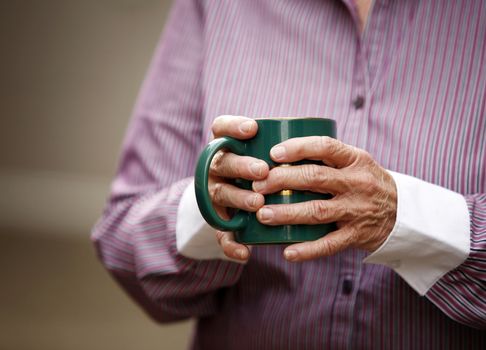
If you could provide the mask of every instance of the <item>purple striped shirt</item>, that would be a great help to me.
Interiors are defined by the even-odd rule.
[[[125,140],[120,166],[105,213],[94,229],[93,238],[103,264],[152,317],[161,322],[198,317],[193,349],[486,349],[486,323],[486,56],[486,2],[477,0],[449,1],[375,1],[363,34],[359,34],[357,13],[352,1],[298,0],[176,0],[142,90]],[[334,256],[298,264],[283,261],[281,246],[256,246],[246,266],[224,261],[195,261],[177,253],[175,238],[175,219],[180,196],[192,177],[198,154],[208,141],[213,118],[223,114],[275,117],[280,116],[318,116],[336,118],[339,140],[369,151],[383,167],[434,183],[464,195],[471,215],[471,253],[465,262],[441,278],[422,298],[391,269],[379,265],[361,264],[366,252],[354,248]]]

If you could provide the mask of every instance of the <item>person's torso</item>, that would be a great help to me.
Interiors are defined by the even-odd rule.
[[[218,115],[227,114],[255,117],[327,117],[337,120],[338,139],[368,151],[385,168],[414,176],[464,194],[486,191],[485,139],[486,35],[486,3],[482,1],[375,1],[361,40],[348,7],[339,1],[258,0],[228,1],[203,1],[205,32],[203,83],[205,135],[209,137],[212,120]],[[409,349],[486,348],[486,333],[477,331],[452,321],[430,302],[416,293],[390,269],[381,266],[361,264],[365,251],[350,250],[336,256],[299,264],[287,263],[282,259],[282,246],[254,247],[252,256],[237,285],[221,292],[221,311],[216,315],[199,321],[195,348],[254,349]]]

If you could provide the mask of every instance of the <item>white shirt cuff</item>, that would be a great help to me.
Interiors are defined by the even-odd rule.
[[[390,267],[397,273],[415,290],[421,295],[425,294],[440,278],[463,262],[469,256],[470,246],[470,222],[468,208],[464,197],[457,193],[410,176],[389,171],[396,183],[398,201],[396,223],[387,240],[374,252],[364,259],[365,263],[381,264]]]
[[[219,259],[237,262],[241,262],[227,257],[218,243],[215,234],[216,230],[208,225],[200,213],[195,196],[194,181],[191,181],[184,191],[181,198],[178,208],[176,226],[176,235],[177,249],[180,254],[186,257],[200,260],[215,259]]]

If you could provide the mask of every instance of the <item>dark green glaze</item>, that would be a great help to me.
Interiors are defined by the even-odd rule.
[[[200,156],[197,164],[195,176],[195,189],[197,202],[202,215],[211,226],[220,230],[233,231],[238,242],[246,244],[271,244],[280,243],[285,244],[296,242],[315,240],[336,229],[335,224],[306,225],[292,225],[270,226],[261,224],[256,218],[255,213],[249,213],[239,209],[230,221],[222,220],[217,214],[212,205],[208,190],[208,172],[213,156],[221,149],[227,149],[236,154],[249,156],[265,160],[269,165],[270,169],[281,164],[273,162],[270,157],[270,149],[275,145],[289,138],[311,136],[325,136],[336,137],[336,128],[334,120],[319,118],[289,118],[287,119],[256,119],[258,126],[258,133],[253,139],[241,141],[228,137],[218,138],[209,143]],[[331,195],[310,192],[293,190],[291,194],[276,193],[265,196],[265,204],[281,204],[296,203],[310,200],[329,199]],[[239,179],[234,182],[239,187],[251,190],[251,182]],[[302,161],[297,164],[310,163],[323,163],[311,161]]]

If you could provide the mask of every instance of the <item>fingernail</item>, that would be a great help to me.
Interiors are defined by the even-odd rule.
[[[286,152],[285,148],[282,146],[276,146],[272,148],[270,153],[274,159],[281,159],[285,156]]]
[[[256,207],[257,205],[258,197],[260,197],[256,194],[252,196],[247,199],[247,204],[251,207]]]
[[[284,256],[286,260],[292,261],[296,259],[298,254],[296,250],[285,250],[284,252]]]
[[[250,169],[251,171],[254,175],[259,177],[262,176],[263,172],[263,164],[262,164],[258,162],[253,162],[252,164],[251,162]]]
[[[273,210],[272,210],[268,208],[263,208],[259,210],[259,215],[262,220],[270,220],[273,216]]]
[[[235,254],[238,258],[242,259],[246,259],[246,251],[244,249],[240,248],[235,250]]]
[[[266,185],[266,181],[262,180],[264,181],[254,181],[253,183],[253,187],[254,191],[258,192],[264,189]]]
[[[251,130],[252,127],[254,122],[252,121],[247,121],[245,122],[241,123],[239,127],[240,131],[246,134],[247,133]]]

